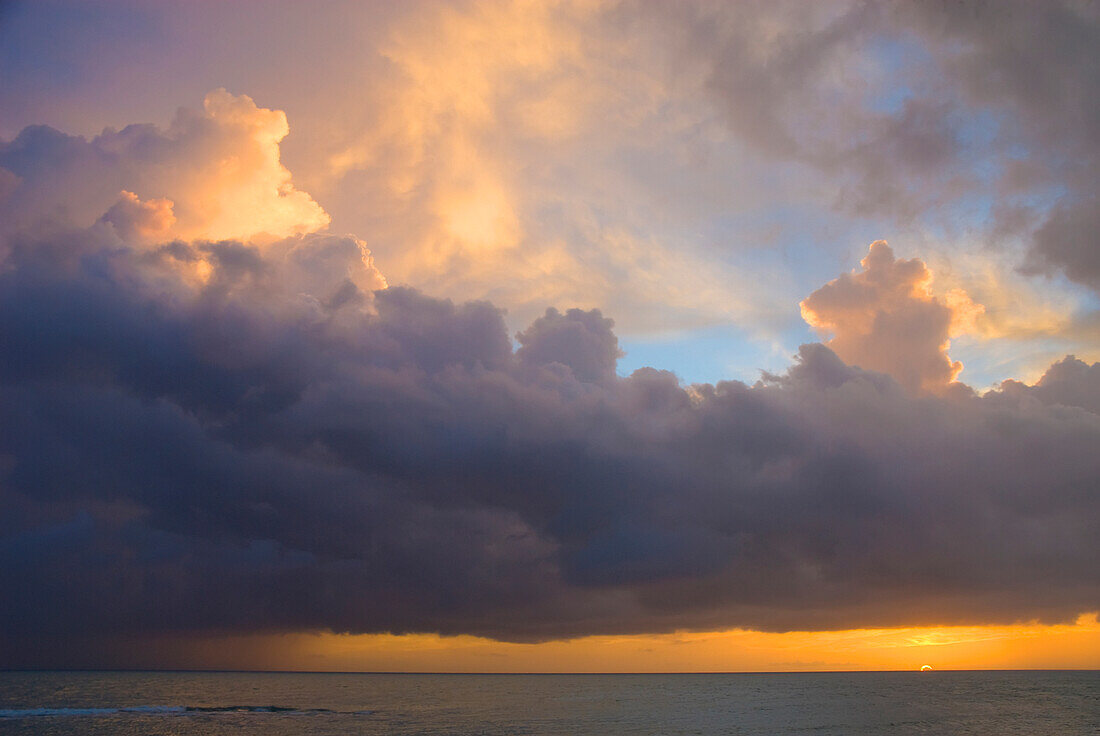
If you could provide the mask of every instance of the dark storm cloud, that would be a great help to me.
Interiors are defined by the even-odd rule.
[[[533,366],[561,365],[580,381],[593,382],[608,381],[614,378],[617,359],[622,356],[616,336],[612,333],[613,321],[603,317],[599,310],[585,311],[573,308],[563,315],[553,308],[549,308],[544,316],[539,318],[525,331],[516,336],[521,346],[515,356],[522,365]]]
[[[101,223],[89,229],[14,236],[0,279],[0,597],[0,652],[8,662],[32,662],[42,642],[157,632],[299,630],[464,632],[511,639],[727,626],[773,629],[1071,618],[1100,604],[1100,502],[1094,490],[1100,474],[1097,366],[1063,360],[1034,388],[1015,383],[982,398],[962,391],[938,398],[907,393],[889,377],[847,366],[824,345],[804,345],[791,371],[751,387],[733,381],[684,389],[670,373],[645,368],[624,379],[614,374],[618,348],[611,321],[596,311],[549,311],[521,333],[514,352],[499,310],[484,302],[456,304],[403,288],[366,292],[346,277],[362,254],[353,240],[311,234],[257,248],[232,242],[129,247]],[[212,265],[202,284],[186,276],[197,259]]]

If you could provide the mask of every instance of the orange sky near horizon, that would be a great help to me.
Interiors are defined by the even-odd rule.
[[[595,636],[530,644],[501,642],[472,636],[308,633],[243,636],[153,643],[132,641],[126,644],[135,658],[143,655],[187,669],[242,669],[352,672],[573,672],[785,672],[808,671],[915,670],[926,664],[937,670],[997,669],[1100,669],[1100,620],[1096,612],[1082,615],[1072,624],[1047,625],[1032,623],[997,626],[942,626],[772,633],[746,630],[638,635]],[[143,666],[136,658],[132,666]]]

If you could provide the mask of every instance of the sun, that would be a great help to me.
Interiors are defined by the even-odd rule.
[[[933,667],[929,664],[925,664],[920,667],[920,671],[932,671]]]

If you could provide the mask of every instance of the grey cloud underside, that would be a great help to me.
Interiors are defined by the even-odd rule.
[[[285,263],[239,243],[176,243],[149,250],[131,251],[100,227],[11,239],[0,287],[0,653],[34,651],[35,642],[135,633],[312,629],[463,632],[513,640],[696,627],[817,628],[923,623],[1065,620],[1100,606],[1100,498],[1095,491],[1100,472],[1099,366],[1063,360],[1035,388],[1016,383],[980,398],[962,389],[946,398],[913,397],[886,376],[847,366],[822,344],[805,345],[790,371],[750,387],[735,381],[684,389],[670,373],[645,368],[626,378],[616,376],[617,340],[600,312],[549,311],[521,334],[514,352],[499,311],[487,303],[452,304],[402,287],[366,294],[340,276],[305,281],[311,293],[275,288],[287,280]],[[163,266],[202,256],[216,264],[213,278],[201,289],[184,288]],[[339,255],[339,238],[308,236],[290,241],[292,253],[326,245]]]

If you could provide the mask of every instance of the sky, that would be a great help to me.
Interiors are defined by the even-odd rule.
[[[1100,241],[1100,11],[1086,2],[417,2],[185,2],[0,2],[0,589],[0,666],[467,671],[693,671],[1055,667],[1100,668]]]

